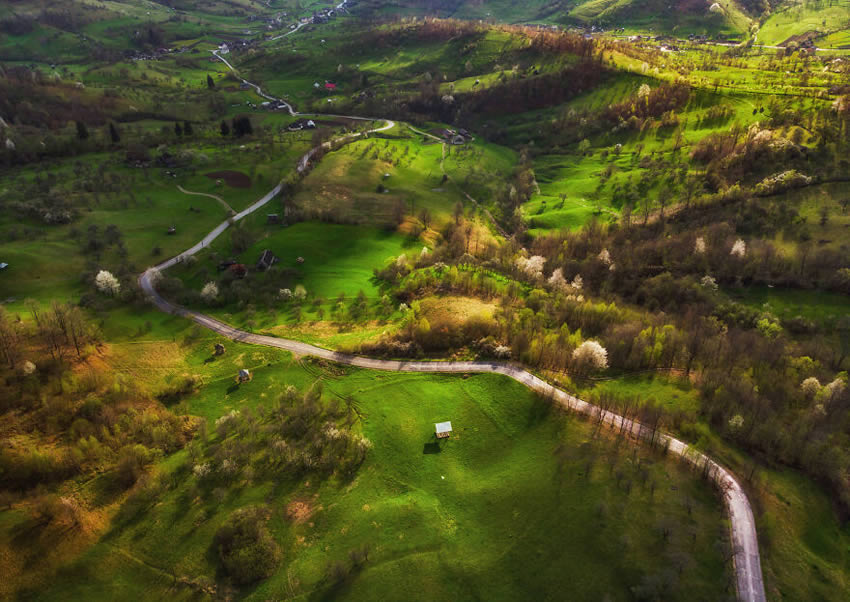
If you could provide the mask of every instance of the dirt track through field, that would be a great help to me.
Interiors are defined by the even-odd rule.
[[[226,210],[232,214],[236,213],[228,203],[221,197],[217,195],[207,193],[190,191],[185,189],[181,186],[177,185],[178,190],[183,193],[189,195],[202,196],[206,197],[211,198],[219,202]]]
[[[175,305],[162,297],[155,288],[155,281],[161,272],[202,249],[234,223],[266,204],[281,191],[280,183],[275,188],[249,207],[216,227],[198,243],[183,253],[147,270],[139,276],[139,284],[152,303],[163,312],[184,317],[226,338],[243,343],[279,348],[301,355],[310,355],[343,364],[374,370],[405,372],[462,373],[491,373],[504,375],[551,399],[560,406],[588,416],[627,436],[661,446],[693,466],[713,481],[721,493],[730,521],[738,598],[747,602],[761,602],[766,601],[754,515],[745,491],[732,473],[701,452],[672,436],[657,432],[636,421],[623,417],[568,394],[513,363],[496,361],[408,361],[384,360],[336,352],[298,341],[254,334],[240,330],[204,314]],[[299,173],[304,172],[319,149],[318,147],[307,152],[298,162],[296,168]],[[242,80],[253,87],[260,96],[283,103],[292,115],[300,115],[290,105],[263,92],[258,85]],[[368,130],[365,134],[391,129],[396,124],[388,119],[384,126]],[[371,118],[331,115],[359,121],[379,121]],[[229,62],[214,51],[214,55],[235,72]],[[360,136],[365,133],[346,134],[343,139]],[[322,147],[332,148],[330,141]]]

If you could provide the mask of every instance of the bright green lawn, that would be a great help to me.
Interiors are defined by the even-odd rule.
[[[160,570],[190,577],[215,577],[215,553],[208,548],[217,527],[231,510],[252,503],[268,503],[273,514],[269,527],[284,551],[284,564],[269,580],[241,592],[249,599],[381,599],[430,600],[436,595],[457,599],[515,600],[519,598],[632,599],[629,589],[671,562],[685,563],[675,591],[693,598],[719,600],[727,597],[725,570],[715,543],[726,531],[716,494],[679,464],[642,451],[637,455],[648,476],[643,485],[629,446],[624,446],[613,467],[624,480],[618,487],[605,459],[612,443],[592,438],[589,423],[556,412],[520,385],[502,377],[482,375],[469,377],[388,374],[351,370],[344,376],[325,374],[327,394],[354,395],[365,418],[359,427],[375,445],[354,480],[284,479],[276,483],[234,483],[221,502],[196,500],[190,492],[192,477],[184,474],[175,487],[135,520],[121,524],[32,598],[44,599],[137,597],[150,600],[166,594]],[[188,410],[212,420],[227,411],[271,402],[286,382],[304,388],[315,376],[315,366],[308,373],[282,353],[228,345],[228,354],[204,370],[211,373],[203,390],[189,402]],[[348,551],[366,544],[370,547],[369,562],[340,589],[330,589],[323,580],[329,562],[347,560]],[[307,501],[315,510],[308,523],[294,524],[284,519],[286,505],[292,500]],[[254,381],[232,391],[231,361],[237,356],[254,369]],[[431,454],[433,422],[448,419],[453,421],[454,436]],[[182,453],[162,464],[161,470],[174,471],[186,456]],[[663,523],[673,526],[668,543],[658,533]],[[563,445],[561,470],[553,452]],[[684,500],[692,500],[689,515]]]

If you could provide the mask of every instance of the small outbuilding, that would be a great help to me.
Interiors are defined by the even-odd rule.
[[[277,258],[271,250],[266,249],[262,253],[257,262],[256,267],[259,270],[264,271],[268,269],[278,262],[280,258]]]
[[[174,226],[172,226],[168,228],[167,233],[168,235],[172,235],[176,234],[176,227]]]
[[[274,213],[276,214],[267,214],[267,224],[280,224],[281,222],[279,214]]]
[[[445,421],[447,422],[436,423],[435,426],[436,437],[439,439],[445,438],[449,438],[452,432],[452,426],[450,421]]]
[[[237,381],[240,383],[247,382],[251,380],[251,376],[250,372],[246,369],[240,369],[237,376]]]
[[[225,355],[226,349],[224,345],[220,343],[216,343],[214,347],[214,354],[217,356]]]
[[[0,262],[0,270],[6,269],[7,268],[9,264],[5,262]]]

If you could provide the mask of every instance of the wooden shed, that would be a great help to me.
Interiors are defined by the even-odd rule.
[[[452,426],[450,421],[445,421],[447,422],[436,423],[435,426],[436,437],[439,439],[445,438],[449,438],[452,432]]]

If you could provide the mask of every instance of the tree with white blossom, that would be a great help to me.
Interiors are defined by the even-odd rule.
[[[812,399],[818,394],[821,389],[821,385],[819,381],[816,377],[809,377],[802,381],[801,385],[801,389],[804,395],[808,399]]]
[[[577,291],[578,291],[582,290],[583,284],[583,280],[580,274],[577,274],[574,278],[571,284],[571,287]]]
[[[550,287],[555,290],[565,290],[570,286],[564,277],[562,268],[556,268],[553,272],[547,282]]]
[[[595,340],[587,340],[574,350],[572,356],[577,370],[581,373],[599,371],[606,369],[608,366],[607,350]]]
[[[517,267],[533,279],[538,279],[542,278],[543,267],[547,259],[541,256],[533,256],[528,258],[521,256],[517,258],[516,263]]]
[[[211,281],[205,284],[201,291],[201,297],[206,303],[210,304],[214,302],[218,298],[219,292],[218,286],[215,282]]]
[[[103,293],[112,296],[116,296],[120,291],[121,286],[119,280],[110,272],[106,270],[100,270],[95,278],[95,284],[98,290]]]
[[[745,257],[747,252],[747,248],[746,244],[743,240],[739,238],[735,242],[731,248],[730,255],[741,258]]]
[[[706,244],[704,237],[700,236],[696,238],[694,248],[694,252],[699,255],[704,255],[707,249]]]

